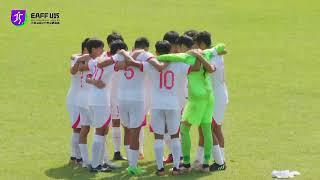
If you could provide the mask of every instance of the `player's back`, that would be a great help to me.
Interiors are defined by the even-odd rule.
[[[152,81],[152,108],[169,109],[178,109],[181,105],[181,101],[185,96],[183,89],[186,84],[186,77],[189,71],[189,65],[182,63],[176,62],[178,63],[170,63],[165,69],[160,72],[153,68],[150,64],[146,64],[145,67],[148,72]]]
[[[145,88],[146,76],[143,68],[139,68],[131,66],[130,66],[126,68],[120,76],[118,99],[120,100],[131,101],[144,101],[145,95]],[[144,62],[148,60],[149,58],[154,57],[151,53],[147,52],[143,52],[135,59],[138,61]]]

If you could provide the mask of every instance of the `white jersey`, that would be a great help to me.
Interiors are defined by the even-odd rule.
[[[77,101],[76,102],[79,91],[81,78],[80,80],[80,72],[77,72],[77,73],[73,75],[71,73],[71,83],[70,87],[68,91],[67,98],[67,105],[76,105]],[[79,57],[78,55],[74,60],[71,60],[71,69],[74,66],[77,61]]]
[[[103,68],[100,68],[96,67],[95,70],[94,75],[93,73],[92,79],[97,80],[102,80],[105,84],[106,85],[104,88],[100,89],[94,86],[90,89],[89,96],[89,105],[92,106],[110,106],[110,98],[111,84],[112,76],[114,69],[114,64],[112,65],[110,65]]]
[[[170,63],[167,68],[160,72],[155,69],[151,64],[145,62],[144,67],[145,71],[147,72],[152,84],[152,93],[151,108],[154,109],[175,110],[179,110],[182,105],[181,99],[185,98],[184,90],[186,83],[186,78],[190,69],[190,65],[183,63]]]
[[[227,88],[225,83],[224,68],[224,61],[223,56],[217,55],[216,55],[211,59],[210,64],[214,64],[216,68],[216,70],[213,74],[212,72],[212,85],[214,90],[215,98],[218,101],[223,101],[223,103],[228,103],[228,95]]]
[[[118,87],[118,100],[121,101],[145,101],[145,87],[146,77],[143,66],[140,70],[139,68],[130,66],[131,67],[128,67],[124,70],[122,70],[120,75]],[[136,59],[138,61],[144,62],[153,57],[154,57],[151,53],[147,52],[144,52],[139,55]],[[116,55],[112,58],[116,61],[123,61],[124,57],[121,55]]]
[[[80,85],[79,92],[77,100],[77,105],[81,107],[89,109],[88,108],[88,95],[92,86],[92,85],[89,84],[85,82],[87,77],[92,76],[97,68],[96,65],[98,61],[97,59],[91,59],[90,61],[89,59],[88,66],[89,70],[87,71],[80,72],[80,82],[79,87]]]

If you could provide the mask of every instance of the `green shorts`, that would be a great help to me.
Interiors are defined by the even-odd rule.
[[[197,126],[201,124],[212,123],[213,112],[214,104],[214,97],[212,96],[207,97],[209,98],[203,99],[189,99],[184,109],[183,115],[182,116],[182,120],[185,121],[186,121],[192,125],[197,125]]]

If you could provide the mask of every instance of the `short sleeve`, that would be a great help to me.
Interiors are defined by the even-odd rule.
[[[112,58],[115,62],[120,61],[124,61],[125,60],[124,56],[119,54],[116,54],[112,56]]]
[[[147,61],[153,58],[155,58],[155,57],[152,53],[148,52],[146,52],[145,55],[144,59],[145,57],[145,61]]]
[[[188,75],[190,73],[191,69],[191,65],[183,63],[181,63],[180,68],[180,70],[181,74],[185,74]]]

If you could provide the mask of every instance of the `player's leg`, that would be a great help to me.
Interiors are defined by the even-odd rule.
[[[179,130],[180,124],[181,114],[179,110],[166,110],[165,113],[166,117],[165,115],[166,124],[165,122],[167,128],[168,134],[170,134],[171,139],[170,144],[171,142],[171,149],[173,160],[173,167],[171,170],[172,174],[175,175],[179,175],[180,173],[180,166],[179,168],[180,163],[181,151],[181,142],[179,138]]]
[[[224,138],[222,130],[222,124],[224,117],[224,115],[226,107],[226,100],[218,98],[216,98],[216,103],[214,111],[214,120],[215,126],[213,126],[213,131],[218,139],[219,144],[221,151],[222,156],[224,161],[225,161],[224,150]]]
[[[225,166],[224,160],[222,155],[220,146],[219,145],[219,141],[215,133],[214,132],[214,127],[217,126],[214,120],[212,122],[212,136],[214,140],[213,142],[212,155],[214,158],[215,162],[211,165],[210,166],[210,171],[211,171],[225,170],[226,168],[226,164]]]
[[[124,145],[127,157],[127,160],[129,160],[129,156],[130,152],[129,154],[130,142],[130,133],[129,128],[128,128],[124,126],[123,125],[124,133]]]
[[[114,148],[114,153],[113,160],[127,160],[121,154],[120,148],[121,146],[121,142],[122,134],[121,136],[120,118],[119,109],[119,105],[111,105],[112,123],[112,137]]]
[[[145,127],[147,123],[146,116],[145,116],[144,120],[140,127],[141,127],[141,129],[139,135],[139,160],[143,160],[144,158],[144,150],[143,152],[144,144],[144,127]]]
[[[151,112],[151,123],[150,121],[151,127],[155,127],[153,129],[155,139],[154,144],[154,148],[155,156],[157,167],[156,175],[161,176],[165,175],[163,159],[164,151],[164,143],[163,138],[164,138],[163,134],[165,133],[165,115],[163,110],[157,109],[152,109]]]
[[[80,119],[80,114],[79,107],[72,105],[67,105],[68,110],[70,118],[72,130],[71,143],[70,141],[71,147],[71,151],[70,162],[73,164],[80,164],[82,161],[79,145],[80,132],[81,128]]]
[[[130,159],[130,150],[129,152],[130,144],[130,131],[128,127],[129,127],[129,113],[130,105],[126,102],[119,102],[119,111],[120,121],[123,127],[124,131],[124,145],[128,162]]]
[[[212,143],[213,140],[212,139],[211,124],[209,123],[204,123],[200,125],[203,133],[204,141],[204,158],[203,163],[202,170],[207,171],[209,171],[209,162],[211,157]]]
[[[171,138],[167,131],[167,127],[165,130],[164,139],[164,141],[167,146],[169,150],[169,152],[168,156],[164,159],[164,163],[166,164],[173,163],[173,159],[171,147]]]
[[[201,127],[198,127],[199,139],[196,155],[196,159],[195,160],[192,164],[192,168],[198,170],[200,169],[203,163],[204,151],[204,139],[202,129]]]
[[[77,128],[73,129],[73,132],[71,140],[72,152],[73,155],[71,156],[75,158],[74,161],[75,159],[76,164],[81,164],[82,162],[81,154],[79,144],[80,134],[81,128]]]
[[[92,146],[92,157],[91,168],[91,172],[101,172],[99,171],[108,172],[112,169],[108,167],[104,168],[102,167],[102,163],[104,163],[100,160],[103,159],[105,152],[105,145],[106,137],[105,139],[106,130],[108,127],[111,121],[111,116],[109,108],[106,106],[92,106],[90,107],[92,114],[92,120],[93,118],[92,124],[95,128],[95,133]]]
[[[132,102],[129,106],[129,122],[130,140],[130,145],[129,154],[130,154],[128,173],[136,175],[141,174],[145,172],[142,168],[138,168],[139,148],[139,134],[141,129],[141,125],[144,119],[145,115],[145,113],[144,102]]]
[[[90,163],[89,161],[88,152],[87,140],[87,136],[90,130],[90,125],[91,123],[90,118],[90,113],[88,109],[80,107],[80,116],[81,122],[80,120],[81,126],[79,142],[79,147],[81,155],[82,161],[83,159],[82,167],[88,167]]]
[[[183,159],[183,165],[182,170],[185,171],[189,171],[191,170],[190,161],[191,142],[190,132],[191,124],[187,122],[189,121],[183,120],[185,121],[182,121],[180,126],[181,134],[182,147]]]
[[[224,150],[224,138],[222,130],[222,125],[217,125],[216,127],[215,125],[213,132],[214,130],[214,133],[218,140],[221,151],[222,156],[225,161]]]

